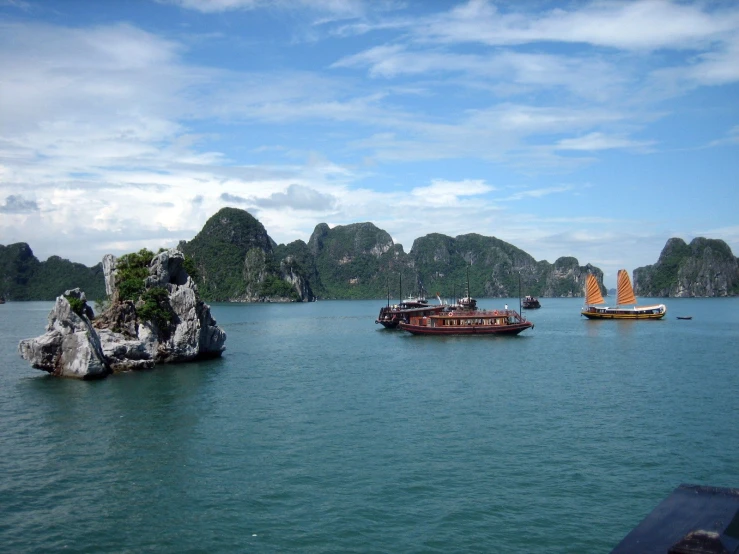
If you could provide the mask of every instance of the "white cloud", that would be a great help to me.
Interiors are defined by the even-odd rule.
[[[174,4],[186,9],[194,10],[205,13],[220,13],[230,11],[242,10],[246,11],[261,8],[288,10],[303,9],[331,14],[338,16],[352,18],[365,14],[365,2],[361,0],[156,0],[162,3]],[[386,5],[392,5],[392,2],[382,2]]]
[[[644,151],[656,142],[648,124],[666,113],[656,101],[704,85],[723,85],[737,81],[734,7],[652,1],[579,3],[567,9],[531,14],[512,2],[504,12],[488,2],[469,2],[448,13],[413,18],[377,17],[375,4],[324,2],[311,15],[323,17],[315,32],[331,34],[331,48],[313,50],[324,66],[291,64],[291,52],[280,50],[283,68],[245,71],[197,65],[171,27],[166,38],[126,23],[87,28],[28,23],[0,23],[0,242],[28,241],[36,251],[63,255],[95,264],[107,250],[122,251],[169,246],[193,237],[215,211],[230,203],[256,214],[276,241],[307,240],[316,223],[372,221],[410,249],[414,239],[432,231],[455,235],[473,232],[500,237],[540,258],[573,254],[582,262],[618,259],[624,253],[605,251],[603,243],[624,237],[624,225],[636,228],[638,222],[540,217],[526,210],[540,198],[552,203],[584,192],[581,185],[550,184],[551,175],[597,162],[603,150]],[[195,11],[225,13],[266,7],[260,2],[182,0],[179,5]],[[654,261],[667,237],[651,227],[634,238],[634,260]],[[362,40],[347,42],[359,52],[351,53],[337,41],[352,28],[327,22],[354,16],[362,17]],[[190,12],[193,20],[213,17]],[[735,132],[722,140],[735,145]],[[669,56],[649,52],[670,48]],[[549,51],[550,42],[568,43]],[[545,171],[545,179],[528,179]],[[311,9],[293,2],[293,9]],[[286,2],[276,10],[292,9]]]
[[[312,188],[306,186],[295,184],[290,184],[284,192],[275,192],[264,198],[255,198],[252,203],[261,208],[285,208],[294,210],[321,211],[328,211],[332,210],[336,202],[335,198],[329,194],[323,194]]]
[[[417,35],[425,40],[455,43],[474,42],[490,45],[508,45],[541,42],[579,43],[628,50],[651,50],[663,48],[684,49],[702,48],[717,40],[730,36],[739,29],[739,9],[731,3],[710,11],[701,3],[686,4],[662,0],[642,0],[630,2],[607,1],[591,2],[569,10],[560,8],[541,13],[528,13],[523,9],[501,12],[492,3],[485,0],[473,0],[457,7],[444,14],[428,17],[426,24],[417,25]]]
[[[629,149],[642,150],[653,145],[655,141],[635,141],[627,138],[615,136],[608,136],[599,132],[593,132],[583,136],[567,139],[563,139],[557,142],[556,150],[581,150],[588,151],[614,149]]]
[[[458,181],[434,180],[431,185],[413,188],[410,193],[420,205],[431,206],[451,207],[459,205],[461,200],[466,197],[483,195],[495,189],[481,180],[468,180]]]

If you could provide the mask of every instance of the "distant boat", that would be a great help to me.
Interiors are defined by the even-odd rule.
[[[691,320],[692,318],[692,316],[677,316],[677,319],[680,320]]]
[[[537,309],[541,307],[539,300],[535,297],[527,295],[522,301],[522,309]]]
[[[0,304],[4,304],[6,302],[3,296],[0,296]]]
[[[400,322],[408,322],[412,316],[427,316],[444,310],[445,306],[440,303],[439,305],[429,305],[428,301],[424,295],[420,294],[416,297],[410,295],[404,301],[402,298],[402,274],[400,280],[401,299],[399,304],[391,305],[390,302],[389,279],[388,282],[388,297],[387,306],[381,308],[375,323],[380,324],[389,329],[397,328]]]
[[[618,270],[616,307],[600,307],[604,302],[598,283],[594,275],[588,274],[585,285],[585,305],[580,314],[590,319],[659,319],[663,318],[667,310],[664,304],[644,306],[637,306],[633,288],[628,273],[625,269]]]
[[[412,315],[408,321],[402,321],[398,323],[399,328],[416,335],[516,335],[525,330],[534,327],[533,323],[529,321],[514,310],[509,310],[506,304],[505,310],[486,310],[477,308],[475,299],[471,297],[469,283],[469,268],[468,268],[466,296],[458,300],[454,306],[450,306],[446,309],[429,315]]]

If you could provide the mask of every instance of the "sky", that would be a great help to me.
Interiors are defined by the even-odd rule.
[[[616,271],[654,264],[669,237],[724,239],[739,254],[739,2],[616,1],[266,0],[0,0],[0,244],[28,243],[41,261],[54,254],[91,267],[105,255],[172,246],[196,236],[208,218],[225,206],[244,209],[260,220],[277,244],[308,239],[317,224],[342,225],[369,221],[387,232],[409,252],[415,239],[436,231],[451,236],[474,233],[503,239],[543,261],[570,255],[604,270],[606,286],[615,286]]]

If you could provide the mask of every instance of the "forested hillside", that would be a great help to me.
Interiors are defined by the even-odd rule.
[[[37,259],[27,243],[17,243],[6,246],[0,245],[0,296],[10,301],[35,300],[53,300],[67,290],[79,287],[85,291],[88,298],[92,300],[105,298],[104,278],[101,264],[89,267],[53,255],[42,263]]]
[[[719,297],[739,295],[739,261],[733,254],[730,248],[724,241],[699,237],[686,244],[681,238],[672,238],[667,241],[656,264],[638,268],[634,272],[634,287],[636,294],[641,296],[670,297]]]
[[[202,230],[191,241],[182,241],[179,246],[185,255],[189,273],[195,280],[202,298],[209,301],[281,302],[321,299],[399,298],[419,294],[449,298],[465,295],[469,283],[469,294],[478,297],[516,297],[519,293],[540,296],[581,296],[585,275],[591,271],[602,284],[603,272],[589,264],[581,267],[575,258],[563,257],[552,263],[536,260],[526,252],[500,239],[472,233],[455,237],[434,233],[416,239],[409,254],[388,233],[369,222],[330,227],[325,223],[318,224],[307,243],[300,240],[278,246],[260,222],[246,211],[234,208],[223,208],[207,220]],[[68,288],[80,287],[92,298],[103,296],[104,281],[100,265],[90,268],[53,257],[46,262],[38,262],[27,245],[11,245],[0,252],[4,294],[11,299],[52,299]]]

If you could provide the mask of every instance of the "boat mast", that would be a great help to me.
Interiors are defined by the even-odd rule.
[[[403,300],[402,293],[402,269],[399,274],[399,296],[400,294],[399,304],[402,304]]]
[[[389,278],[389,274],[387,277],[387,305],[388,309],[390,305],[389,303],[390,301],[390,297]]]
[[[518,275],[519,279],[519,314],[522,314],[522,304],[521,295],[522,297],[521,288],[521,274],[519,270]]]
[[[469,270],[469,265],[467,268],[467,296],[468,300],[471,299],[470,290]]]

